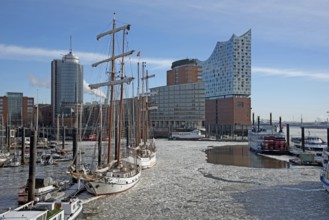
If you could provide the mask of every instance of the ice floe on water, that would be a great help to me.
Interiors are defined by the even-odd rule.
[[[306,167],[274,169],[241,167],[207,163],[207,156],[205,152],[208,146],[238,145],[242,143],[231,143],[188,141],[179,141],[157,140],[157,164],[151,169],[143,170],[141,180],[135,187],[128,191],[120,194],[104,197],[85,204],[84,209],[83,219],[312,219],[328,219],[329,213],[329,195],[323,190],[319,179],[320,167]]]

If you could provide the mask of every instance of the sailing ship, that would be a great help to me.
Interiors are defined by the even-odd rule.
[[[106,32],[102,33],[97,36],[97,40],[107,35],[112,35],[112,53],[111,57],[93,64],[91,65],[96,68],[99,64],[106,63],[111,61],[111,80],[104,83],[89,85],[92,90],[104,86],[110,86],[111,89],[110,100],[108,115],[108,138],[107,161],[107,165],[94,172],[92,177],[86,182],[85,186],[88,192],[94,195],[106,195],[118,193],[125,191],[136,185],[140,178],[141,174],[141,167],[137,165],[137,162],[133,163],[121,159],[121,141],[123,126],[123,97],[124,83],[128,84],[134,79],[131,77],[126,77],[124,69],[124,57],[132,54],[134,50],[126,52],[124,50],[124,46],[126,31],[130,30],[130,24],[116,28],[116,21],[114,17],[113,22],[113,28]],[[114,88],[116,85],[120,85],[120,93],[118,117],[117,121],[118,125],[118,133],[116,143],[115,145],[117,154],[113,161],[111,161],[111,156],[110,152],[111,147],[112,133],[114,114],[113,115],[114,101]],[[119,32],[123,31],[122,54],[118,55],[115,55],[114,47],[115,41],[115,33]],[[121,75],[119,80],[115,80],[115,60],[121,58]]]
[[[136,139],[137,143],[136,144],[137,162],[142,169],[152,168],[156,163],[156,148],[155,139],[149,139],[149,122],[150,124],[149,115],[149,111],[157,107],[149,107],[148,96],[151,95],[148,91],[148,79],[154,77],[154,74],[151,75],[150,76],[146,70],[146,77],[144,69],[145,64],[143,61],[142,66],[142,95],[140,98],[139,85],[139,80],[137,89],[138,95],[137,103],[138,107],[137,118],[137,135]],[[139,79],[139,62],[138,64],[138,81]],[[144,91],[144,80],[146,85],[145,92]],[[140,118],[142,118],[142,123],[140,123]],[[141,130],[142,135],[139,134]],[[141,139],[141,135],[142,137],[142,142]]]

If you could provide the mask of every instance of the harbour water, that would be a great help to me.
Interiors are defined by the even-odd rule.
[[[257,168],[209,163],[206,151],[211,148],[219,148],[226,145],[241,146],[241,143],[190,141],[171,141],[160,139],[157,143],[157,164],[151,169],[143,170],[140,182],[133,188],[126,192],[111,196],[106,196],[85,204],[82,219],[328,219],[329,213],[329,195],[322,187],[319,178],[320,167],[306,166],[298,166],[287,168]],[[15,207],[17,199],[17,188],[26,183],[28,172],[28,166],[15,168],[0,168],[0,207],[2,211],[9,207]],[[68,164],[63,163],[56,166],[37,167],[37,175],[49,175],[58,178],[66,178],[65,169]],[[83,143],[79,145],[85,152],[86,156],[93,152],[93,146],[89,143]]]

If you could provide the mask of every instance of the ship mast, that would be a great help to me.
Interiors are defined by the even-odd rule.
[[[125,30],[129,30],[130,29],[130,25],[126,25],[118,28],[116,28],[116,22],[114,17],[113,20],[112,30],[97,35],[96,39],[98,40],[103,37],[107,35],[112,35],[112,53],[111,57],[101,61],[92,64],[92,67],[96,67],[100,64],[108,62],[112,61],[111,62],[111,81],[102,83],[88,85],[92,89],[96,89],[103,86],[111,86],[111,93],[109,107],[110,107],[108,115],[108,127],[109,125],[108,134],[108,150],[107,159],[108,165],[110,162],[110,153],[112,129],[113,117],[113,110],[114,90],[114,86],[120,84],[121,84],[120,106],[123,104],[122,103],[123,83],[130,83],[133,79],[132,77],[126,78],[124,78],[123,71],[123,64],[124,58],[122,57],[130,55],[134,52],[134,50],[124,53],[124,49],[123,48],[123,53],[119,55],[115,55],[115,46],[114,48],[115,40],[115,33],[121,31],[125,34]],[[121,67],[122,76],[120,80],[115,81],[115,60],[119,58],[122,58],[122,69]],[[120,156],[120,148],[118,148],[118,153]],[[122,124],[121,119],[119,123],[119,125]],[[121,111],[122,111],[122,107],[120,107],[120,110]],[[119,141],[121,137],[119,135]],[[121,143],[120,140],[118,145]],[[120,125],[119,128],[120,130]],[[119,163],[119,158],[118,161]]]
[[[124,87],[123,82],[120,86],[120,95],[119,112],[119,129],[117,151],[118,149],[118,158],[117,160],[119,166],[120,164],[120,150],[122,133],[122,129],[123,113],[123,91]],[[124,73],[124,56],[122,56],[121,61],[121,80],[123,80],[125,76]],[[126,31],[124,30],[123,29],[123,33],[122,50],[122,54],[124,54],[124,44]]]

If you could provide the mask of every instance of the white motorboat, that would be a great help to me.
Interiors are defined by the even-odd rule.
[[[320,138],[321,137],[313,136],[306,136],[304,140],[304,150],[316,152],[321,152],[327,147],[327,143]],[[302,138],[300,138],[292,137],[291,140],[296,148],[303,149],[302,142]]]
[[[66,220],[73,220],[77,218],[82,211],[83,207],[81,200],[76,198],[72,198],[74,199],[69,199],[56,201],[44,202],[36,202],[32,201],[21,206],[15,209],[7,211],[1,214],[0,215],[0,219],[7,220],[5,219],[30,220],[57,220],[61,219]]]
[[[204,136],[199,129],[177,129],[173,131],[172,131],[170,136],[169,139],[170,140],[199,140],[203,138],[205,138],[205,134]]]
[[[63,197],[65,194],[64,192],[60,192],[61,188],[60,188],[59,184],[50,177],[46,177],[48,178],[36,178],[35,181],[35,199],[39,201],[45,201],[49,200],[56,199]],[[23,204],[28,202],[28,184],[25,185],[19,188],[18,195],[18,202],[19,204]]]

